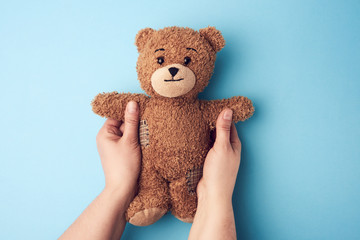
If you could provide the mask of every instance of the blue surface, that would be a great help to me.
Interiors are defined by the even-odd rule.
[[[285,0],[273,1],[137,1],[69,1],[1,1],[0,6],[0,130],[1,134],[0,147],[0,239],[55,239],[66,229],[101,190],[104,184],[102,171],[95,143],[95,137],[104,120],[91,112],[90,101],[98,92],[117,91],[141,92],[135,69],[137,57],[134,38],[138,30],[145,27],[159,28],[175,25],[198,29],[211,25],[221,30],[228,44],[219,54],[214,77],[201,98],[212,99],[243,95],[253,100],[257,111],[251,120],[237,125],[243,144],[242,162],[234,195],[234,205],[238,239],[360,239],[360,10],[360,2],[356,0],[340,1]],[[154,225],[141,228],[127,226],[124,239],[186,239],[191,226],[168,215]]]

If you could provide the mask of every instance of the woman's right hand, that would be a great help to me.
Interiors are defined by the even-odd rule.
[[[216,124],[216,139],[214,145],[209,152],[205,160],[203,171],[203,176],[198,185],[197,190],[198,201],[197,210],[192,227],[190,232],[189,239],[204,239],[208,240],[215,239],[236,239],[236,231],[234,215],[232,204],[232,196],[240,163],[241,147],[241,143],[234,124],[232,121],[232,110],[226,109],[219,114]]]
[[[232,121],[232,110],[226,109],[220,113],[216,123],[216,139],[214,144],[210,151],[209,151],[204,164],[203,173],[203,177],[198,185],[197,192],[199,199],[205,196],[208,198],[231,202],[233,192],[240,163],[241,147],[241,143],[237,133],[236,127]]]

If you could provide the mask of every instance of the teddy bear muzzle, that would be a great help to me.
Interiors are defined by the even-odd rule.
[[[189,68],[180,64],[171,64],[158,69],[152,74],[151,78],[151,82],[152,86],[156,93],[162,96],[171,98],[180,96],[184,95],[194,88],[196,82],[196,78],[194,72]]]

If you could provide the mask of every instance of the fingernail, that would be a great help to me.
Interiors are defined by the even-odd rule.
[[[130,101],[127,105],[127,111],[130,113],[136,113],[137,109],[137,105],[134,101]]]
[[[223,116],[223,119],[228,120],[232,120],[232,116],[233,112],[232,110],[226,110]]]

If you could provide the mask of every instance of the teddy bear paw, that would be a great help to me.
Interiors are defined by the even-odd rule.
[[[148,208],[150,209],[145,209],[136,213],[129,219],[129,223],[130,223],[137,226],[145,226],[150,225],[154,223],[160,219],[167,211],[166,209],[158,208]]]
[[[177,219],[183,222],[188,223],[193,223],[194,218],[192,217],[184,217],[184,218],[174,215]]]

